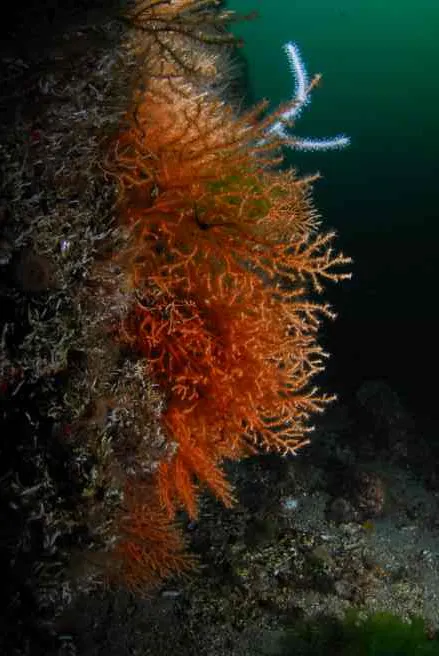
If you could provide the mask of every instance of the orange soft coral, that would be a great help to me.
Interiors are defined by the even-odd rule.
[[[119,260],[132,274],[132,284],[139,300],[120,334],[147,357],[153,375],[167,395],[167,407],[162,421],[179,447],[173,460],[162,464],[158,475],[159,495],[171,517],[180,504],[195,516],[198,483],[205,483],[227,504],[233,499],[220,467],[224,458],[238,458],[258,448],[293,453],[307,441],[309,416],[323,409],[330,398],[308,385],[322,367],[325,354],[315,341],[320,315],[332,316],[328,306],[311,301],[309,293],[322,291],[322,279],[338,280],[347,276],[333,269],[349,260],[341,255],[332,255],[332,234],[318,234],[319,220],[309,198],[310,180],[298,180],[292,172],[278,172],[275,167],[279,162],[273,146],[261,143],[268,123],[258,121],[258,109],[238,120],[226,105],[208,96],[191,94],[186,86],[157,81],[139,102],[135,118],[118,140],[115,154],[121,193],[122,216],[129,233],[129,247]]]

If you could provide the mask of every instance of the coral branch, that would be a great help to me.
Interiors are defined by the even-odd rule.
[[[171,574],[183,574],[193,569],[197,560],[186,552],[186,545],[180,530],[170,522],[160,503],[154,486],[136,481],[135,485],[128,485],[125,493],[124,514],[119,521],[121,538],[105,564],[110,582],[120,582],[141,594],[155,587]]]
[[[312,89],[320,83],[321,75],[316,75],[310,83],[308,76],[307,71],[297,44],[288,41],[284,46],[291,72],[293,76],[295,84],[294,94],[292,99],[286,107],[277,121],[271,126],[267,132],[269,138],[274,135],[282,140],[283,144],[292,148],[299,150],[331,150],[343,148],[350,144],[350,138],[343,134],[330,138],[304,138],[294,137],[289,134],[286,129],[294,120],[298,118],[303,108],[310,103],[310,97]]]

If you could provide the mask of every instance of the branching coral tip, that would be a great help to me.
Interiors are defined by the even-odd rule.
[[[273,123],[267,132],[267,136],[275,136],[281,139],[283,145],[298,150],[330,150],[344,148],[350,144],[350,139],[347,135],[342,134],[329,138],[303,138],[291,136],[288,132],[287,129],[291,122],[297,119],[305,105],[310,104],[310,93],[320,79],[319,75],[315,76],[310,83],[306,68],[297,45],[293,42],[289,42],[284,45],[284,49],[288,59],[290,69],[295,82],[293,98],[281,114],[279,119]]]

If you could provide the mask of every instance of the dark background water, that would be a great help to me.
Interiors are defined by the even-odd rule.
[[[311,105],[304,110],[293,131],[301,136],[331,136],[343,132],[350,136],[353,144],[345,151],[304,153],[289,152],[287,161],[304,173],[319,170],[324,177],[315,188],[315,200],[327,226],[337,229],[340,247],[354,258],[353,279],[328,292],[339,314],[337,321],[325,328],[323,339],[333,356],[328,367],[328,381],[342,393],[356,389],[365,379],[386,379],[412,409],[439,418],[439,404],[436,400],[438,356],[437,342],[439,331],[438,284],[439,192],[438,178],[439,110],[439,1],[429,0],[420,3],[385,0],[230,0],[227,6],[245,14],[255,8],[260,14],[256,20],[235,26],[234,31],[246,40],[242,53],[247,67],[247,102],[269,97],[273,107],[289,98],[294,87],[282,46],[287,40],[298,43],[310,74],[323,73],[322,85],[314,91]]]

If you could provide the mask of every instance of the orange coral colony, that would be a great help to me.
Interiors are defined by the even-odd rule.
[[[207,487],[228,506],[234,498],[221,466],[224,459],[237,459],[263,449],[293,454],[307,442],[311,414],[321,411],[333,397],[320,393],[310,382],[321,369],[326,355],[316,340],[321,317],[333,317],[329,306],[312,299],[322,291],[324,280],[338,281],[349,276],[337,269],[351,260],[332,251],[333,233],[320,233],[320,222],[309,195],[314,178],[298,179],[292,170],[280,171],[279,143],[265,141],[264,136],[279,114],[262,119],[263,105],[238,118],[230,107],[208,91],[202,92],[179,75],[151,75],[145,89],[137,93],[134,112],[115,141],[112,169],[119,183],[120,218],[127,235],[127,248],[116,258],[128,272],[137,301],[121,327],[120,338],[145,357],[150,366],[151,375],[167,398],[162,420],[170,441],[177,443],[174,456],[161,464],[154,477],[158,503],[170,521],[181,507],[195,518],[200,487]],[[144,500],[136,504],[134,487],[130,488],[132,532],[138,532]],[[129,558],[132,543],[126,541],[118,550]],[[132,567],[142,581],[142,564]]]
[[[184,505],[193,517],[196,513],[196,483],[203,482],[228,504],[232,496],[220,468],[223,458],[237,458],[258,448],[293,453],[305,443],[310,413],[320,411],[330,399],[307,387],[311,379],[322,367],[324,353],[315,341],[320,314],[331,316],[328,306],[308,301],[311,287],[320,292],[322,279],[338,280],[347,274],[334,272],[334,267],[347,261],[342,255],[333,255],[330,246],[333,235],[317,233],[319,222],[309,198],[309,180],[296,179],[292,171],[278,172],[274,146],[261,145],[266,123],[259,121],[257,110],[238,119],[222,102],[207,96],[193,97],[189,90],[164,81],[139,99],[135,117],[117,142],[116,160],[121,192],[121,214],[130,234],[129,247],[123,257],[124,266],[130,269],[138,301],[122,330],[123,337],[147,357],[153,376],[166,394],[167,406],[163,419],[169,435],[179,446],[173,461],[162,464],[158,477],[161,498],[171,517],[179,505]]]

